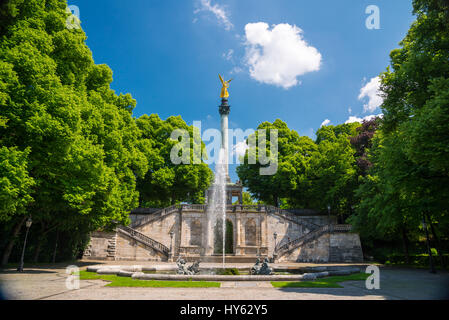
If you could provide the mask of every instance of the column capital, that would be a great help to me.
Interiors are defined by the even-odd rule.
[[[220,115],[229,115],[230,111],[230,107],[226,98],[222,98],[222,102],[220,106],[219,107],[219,111]]]

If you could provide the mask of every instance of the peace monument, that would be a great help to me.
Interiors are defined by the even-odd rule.
[[[228,159],[229,142],[228,137],[228,120],[230,112],[228,87],[232,79],[226,81],[219,75],[222,86],[220,93],[221,103],[218,108],[221,121],[221,158],[223,162],[216,165],[214,184],[206,191],[206,204],[179,204],[164,208],[137,208],[130,212],[131,225],[127,226],[119,225],[112,232],[98,231],[91,234],[90,243],[84,254],[83,259],[131,260],[150,261],[176,261],[179,257],[187,261],[216,262],[251,262],[267,258],[271,261],[318,262],[362,262],[363,258],[359,235],[351,231],[351,225],[336,225],[336,218],[325,213],[307,209],[282,209],[268,205],[243,205],[242,200],[243,187],[240,182],[232,183],[229,176]],[[238,204],[233,204],[233,197],[237,197]]]

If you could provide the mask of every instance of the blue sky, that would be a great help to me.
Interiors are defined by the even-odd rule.
[[[381,113],[372,94],[376,83],[371,80],[385,70],[389,63],[389,53],[403,38],[413,20],[411,0],[352,0],[330,1],[280,0],[275,1],[255,0],[163,0],[136,0],[130,1],[106,0],[69,0],[67,4],[79,6],[82,27],[88,36],[87,42],[97,64],[107,63],[115,73],[112,88],[118,92],[129,93],[138,101],[133,115],[157,113],[163,120],[171,115],[180,115],[190,125],[196,120],[202,121],[202,129],[219,128],[218,110],[220,87],[218,72],[226,79],[235,78],[230,87],[230,128],[256,128],[261,122],[281,119],[300,134],[314,137],[314,133],[326,119],[332,124],[345,123],[351,116],[360,118]],[[365,12],[367,5],[376,5],[380,10],[380,29],[366,29],[365,22],[368,16]],[[230,167],[231,180],[236,180],[235,166]],[[364,98],[359,98],[363,86],[366,93]]]

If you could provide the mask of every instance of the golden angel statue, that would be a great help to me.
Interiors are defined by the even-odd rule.
[[[221,82],[223,86],[221,90],[220,97],[223,98],[228,98],[229,96],[229,92],[228,94],[227,88],[229,87],[229,83],[234,79],[227,80],[229,81],[224,81],[220,74],[219,73],[219,77]]]

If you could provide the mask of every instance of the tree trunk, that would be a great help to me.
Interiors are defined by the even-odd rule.
[[[436,233],[435,230],[433,223],[431,221],[430,216],[427,212],[426,215],[430,225],[431,231],[437,252],[442,268],[445,269],[446,267],[446,263],[444,255],[444,253],[441,249],[441,244],[439,238]]]
[[[406,264],[410,264],[409,248],[408,243],[407,231],[405,227],[404,226],[401,228],[403,247],[405,257],[406,263]]]
[[[277,195],[273,195],[273,198],[275,207],[279,208],[279,199]]]
[[[56,258],[57,248],[59,236],[59,231],[57,231],[56,236],[55,245],[52,259],[52,263],[55,263]]]
[[[39,236],[37,243],[34,253],[33,258],[33,263],[37,263],[38,261],[39,255],[41,248],[42,240],[44,240],[40,237]]]
[[[26,219],[26,215],[20,218],[20,219],[14,227],[13,230],[11,237],[3,252],[2,258],[1,265],[4,266],[8,263],[9,259],[11,253],[18,236],[21,228]]]

